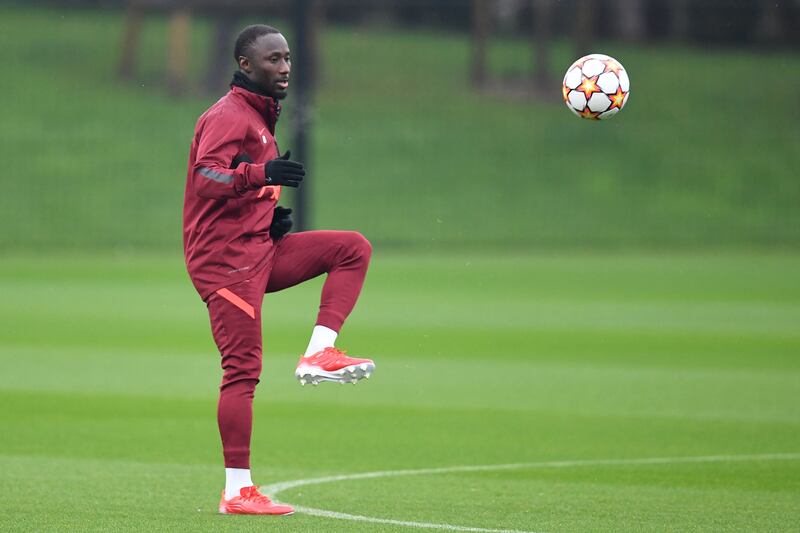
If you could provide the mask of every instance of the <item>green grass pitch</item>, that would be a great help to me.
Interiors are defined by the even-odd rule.
[[[377,471],[537,462],[548,464],[518,468],[346,480],[286,489],[278,498],[297,505],[375,518],[474,528],[556,532],[587,531],[795,531],[800,523],[800,458],[703,462],[625,463],[627,459],[800,453],[800,257],[795,254],[574,254],[491,256],[486,254],[410,255],[377,251],[361,301],[341,337],[342,348],[377,359],[374,378],[357,386],[328,384],[302,388],[293,380],[292,370],[313,323],[321,280],[265,298],[266,367],[256,397],[253,469],[258,484]],[[0,491],[0,530],[271,531],[414,531],[414,527],[299,514],[283,518],[222,516],[214,512],[224,480],[215,419],[216,388],[220,374],[204,307],[189,285],[179,257],[77,256],[6,257],[0,265]],[[563,460],[591,463],[552,465]]]
[[[6,164],[0,223],[0,531],[408,531],[427,527],[548,532],[603,531],[797,531],[800,520],[800,330],[798,123],[790,107],[800,75],[797,54],[655,46],[597,48],[618,57],[632,73],[633,97],[623,114],[598,130],[573,118],[561,105],[485,98],[465,85],[470,50],[465,36],[331,27],[323,35],[323,82],[317,95],[313,194],[316,226],[361,229],[378,245],[362,300],[342,334],[340,346],[378,361],[374,379],[356,386],[299,387],[291,372],[313,326],[320,281],[265,298],[265,369],[256,400],[253,466],[256,482],[267,485],[339,475],[438,468],[441,472],[346,479],[287,488],[277,498],[295,505],[366,517],[359,521],[303,513],[283,518],[220,516],[214,513],[224,479],[215,416],[219,366],[204,307],[189,284],[179,254],[181,198],[191,126],[214,96],[166,97],[162,86],[166,20],[147,19],[137,81],[125,84],[114,77],[123,19],[120,11],[43,9],[18,3],[0,8],[0,57],[8,70],[0,157]],[[703,249],[709,244],[737,249],[795,248],[795,252],[514,253],[497,256],[498,250],[548,247]],[[494,69],[512,74],[528,62],[527,43],[498,41],[490,51]],[[207,48],[208,20],[198,20],[193,32],[192,71],[199,80]],[[575,56],[567,42],[554,45],[555,81]],[[529,465],[491,470],[459,468],[520,463]],[[279,137],[288,149],[288,121],[281,121]],[[147,248],[156,255],[124,255]],[[418,523],[416,527],[366,519]]]

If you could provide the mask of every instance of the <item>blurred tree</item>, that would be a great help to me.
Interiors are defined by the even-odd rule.
[[[135,76],[137,50],[138,50],[141,32],[146,10],[151,9],[159,9],[168,11],[169,15],[166,85],[170,93],[177,95],[184,93],[188,85],[188,67],[192,17],[190,5],[194,3],[185,0],[129,0],[127,5],[119,63],[117,69],[119,75],[127,80]]]
[[[213,23],[209,64],[205,78],[205,90],[210,94],[216,94],[227,87],[233,72],[236,68],[232,50],[239,22],[238,13],[229,9],[212,11]]]
[[[129,79],[133,77],[136,66],[136,52],[138,45],[144,14],[144,9],[142,5],[136,2],[129,2],[127,7],[121,52],[118,68],[118,75],[125,79]]]
[[[644,16],[644,0],[615,0],[615,8],[616,32],[623,40],[635,42],[642,40],[646,31]]]
[[[670,33],[672,38],[676,41],[682,42],[686,40],[689,34],[689,0],[673,0],[671,15]]]
[[[705,1],[691,3],[690,8],[691,38],[701,43],[728,44],[751,44],[755,39],[755,29],[760,9],[758,5],[773,4],[775,0],[748,1],[714,0],[703,0]]]
[[[764,2],[760,4],[758,19],[756,26],[756,37],[758,41],[767,44],[779,44],[787,41],[786,30],[787,20],[791,20],[789,1],[781,2]],[[800,0],[793,0],[796,7],[800,7]]]
[[[487,54],[488,39],[491,27],[489,4],[489,0],[473,0],[472,5],[472,38],[470,75],[473,86],[480,88],[485,86],[488,77]]]
[[[533,30],[532,41],[534,65],[533,69],[535,84],[539,90],[548,90],[553,84],[550,62],[550,44],[555,4],[555,0],[532,0]]]
[[[553,81],[550,65],[550,43],[556,0],[524,0],[517,2],[500,2],[496,0],[472,0],[472,19],[470,76],[473,87],[513,97],[528,97],[532,94],[551,94]],[[497,10],[505,10],[503,26],[506,32],[513,31],[523,31],[531,46],[531,70],[525,73],[502,77],[493,77],[490,73],[487,54],[491,34],[499,15]]]
[[[169,30],[167,72],[167,88],[172,95],[180,95],[185,92],[188,84],[188,72],[191,31],[191,12],[189,8],[181,6],[170,10]]]
[[[591,47],[593,40],[595,13],[596,4],[594,0],[575,0],[576,10],[575,8],[574,40],[576,51],[576,56],[580,57],[591,52]]]

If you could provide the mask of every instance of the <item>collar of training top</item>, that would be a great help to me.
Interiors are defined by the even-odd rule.
[[[270,132],[274,134],[275,125],[281,112],[281,106],[279,102],[268,95],[249,79],[245,74],[237,70],[234,74],[230,84],[232,91],[242,95],[248,103],[259,111],[266,119]]]

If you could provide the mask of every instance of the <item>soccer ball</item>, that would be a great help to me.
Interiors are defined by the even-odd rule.
[[[580,117],[592,120],[601,120],[613,117],[624,107],[628,99],[630,86],[628,74],[620,63],[612,57],[601,54],[590,54],[579,59],[572,64],[567,71],[563,80],[562,91],[564,102],[571,111]]]

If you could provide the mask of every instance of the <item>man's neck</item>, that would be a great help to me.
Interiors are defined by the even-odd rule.
[[[248,91],[265,97],[272,98],[266,91],[253,81],[242,71],[238,70],[234,74],[232,79],[230,85],[240,87]]]

